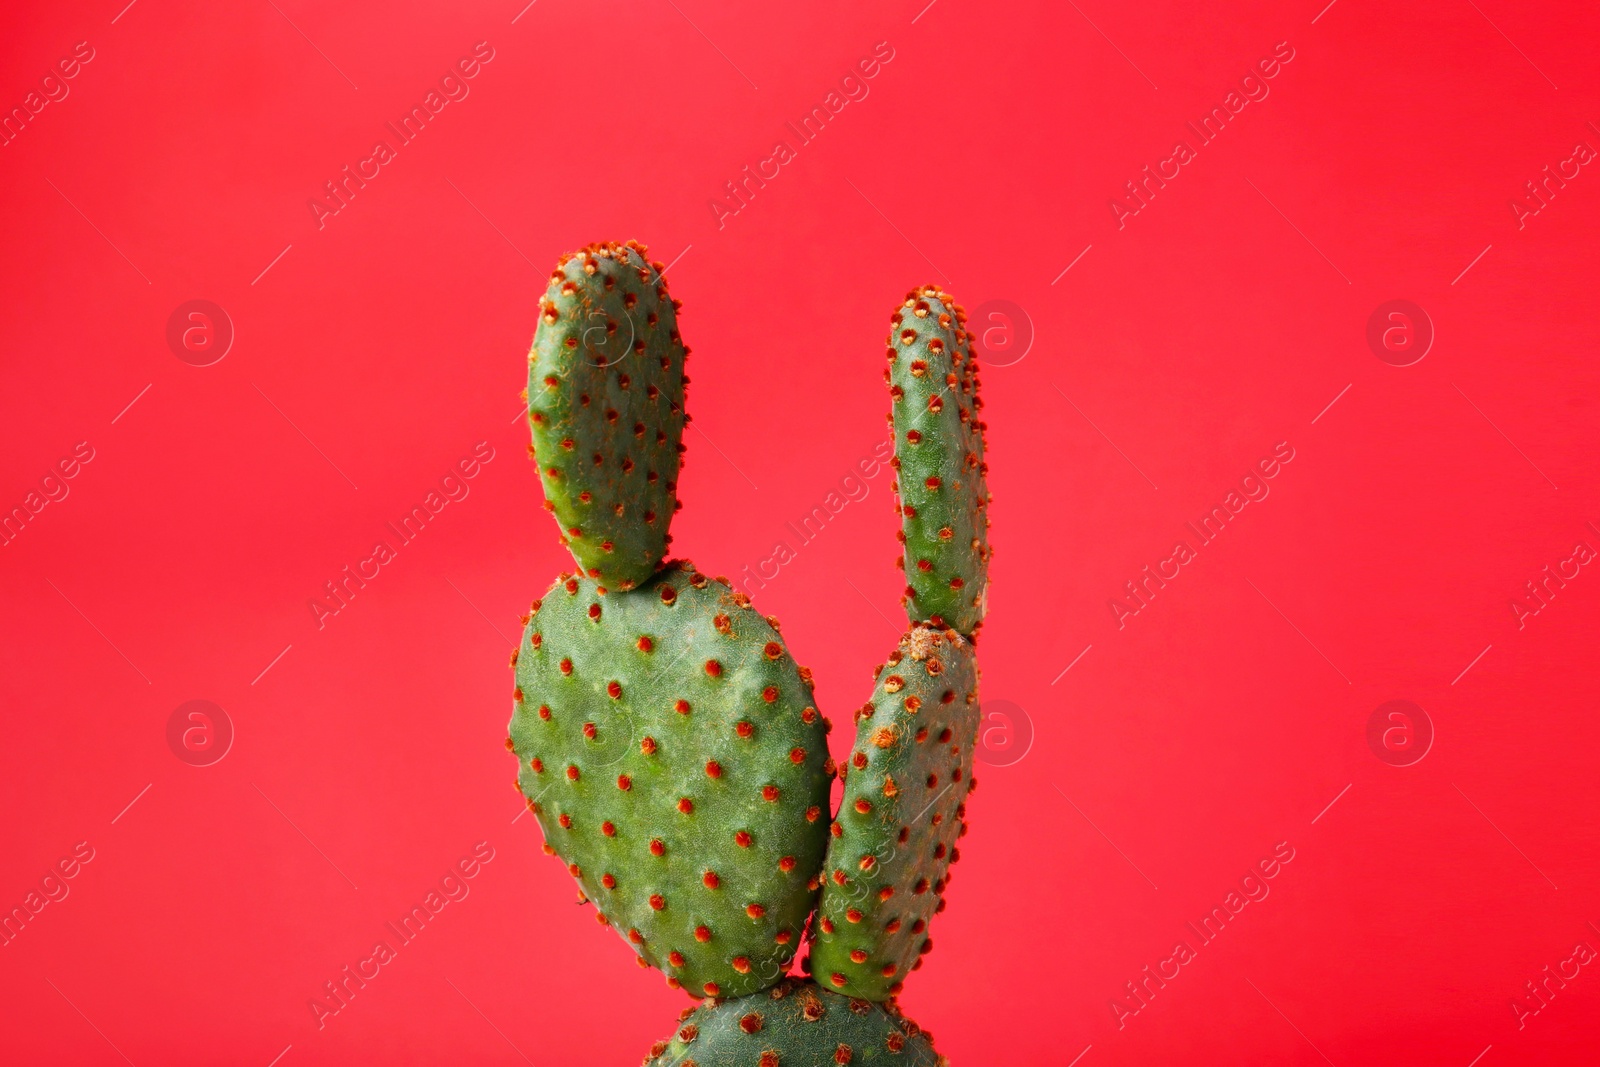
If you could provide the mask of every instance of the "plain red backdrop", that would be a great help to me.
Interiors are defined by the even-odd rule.
[[[938,280],[971,307],[1010,300],[1033,339],[985,371],[996,562],[981,655],[984,699],[1011,701],[1034,734],[1020,761],[985,767],[935,950],[902,999],[954,1063],[1513,1065],[1593,1059],[1600,979],[1587,967],[1520,1021],[1512,1001],[1600,933],[1595,640],[1600,634],[1600,578],[1584,568],[1521,625],[1511,603],[1583,541],[1600,547],[1594,354],[1600,179],[1588,166],[1535,202],[1525,186],[1600,140],[1594,5],[1473,0],[1121,5],[904,0],[771,6],[685,0],[200,4],[8,4],[0,107],[20,107],[80,41],[94,53],[0,152],[4,204],[0,507],[18,506],[80,441],[95,455],[0,553],[4,610],[1,907],[19,907],[79,841],[95,855],[0,953],[0,1060],[75,1064],[634,1063],[688,1003],[594,923],[511,791],[508,652],[519,614],[568,562],[541,507],[517,402],[538,294],[557,254],[594,239],[641,238],[670,267],[695,381],[676,549],[715,574],[754,565],[884,437],[881,338],[905,289]],[[758,592],[842,725],[901,627],[886,477]],[[495,856],[433,924],[320,1028],[308,1003],[480,841]],[[1281,441],[1295,451],[1259,500],[1122,626],[1108,604]],[[320,627],[309,604],[482,441],[495,457],[401,556]],[[307,206],[482,41],[494,58],[333,216]],[[1111,204],[1284,41],[1294,58],[1121,228]],[[1136,1014],[1128,989],[1281,842],[1295,858]],[[1391,366],[1366,343],[1368,317],[1393,298],[1420,304],[1437,335],[1420,363]],[[194,367],[167,344],[168,317],[198,298],[224,308],[236,337],[219,363]],[[168,746],[168,718],[190,699],[220,705],[236,735],[219,763],[193,767]],[[1366,740],[1372,712],[1394,698],[1418,704],[1436,734],[1422,761],[1395,767]],[[788,131],[883,41],[894,55],[809,145]],[[797,154],[734,214],[711,203],[782,138]]]

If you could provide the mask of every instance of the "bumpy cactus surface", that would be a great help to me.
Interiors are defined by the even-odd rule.
[[[581,570],[560,576],[525,616],[507,745],[518,757],[517,785],[543,831],[545,842],[641,964],[662,969],[670,984],[703,1001],[645,1060],[656,1067],[823,1067],[845,1063],[943,1067],[926,1034],[901,1016],[893,998],[932,946],[927,924],[941,910],[965,821],[979,713],[974,638],[987,604],[988,498],[977,372],[963,311],[933,286],[913,290],[893,316],[887,365],[909,630],[877,674],[872,699],[858,711],[839,813],[829,811],[828,721],[816,707],[809,672],[795,664],[772,618],[755,612],[748,597],[684,561],[665,561],[681,463],[686,355],[660,266],[633,242],[596,244],[562,258],[540,303],[527,392],[532,447],[546,499]],[[796,954],[809,939],[812,981],[789,976]]]
[[[846,765],[846,785],[824,871],[824,885],[810,965],[818,982],[853,996],[882,1000],[900,991],[904,977],[932,945],[927,926],[942,904],[951,864],[958,858],[957,840],[965,831],[966,796],[973,786],[972,755],[979,718],[976,665],[970,644],[957,633],[920,624],[905,635],[880,672],[872,700],[857,711],[857,740]]]
[[[984,614],[989,556],[985,449],[977,364],[973,357],[963,309],[944,291],[927,286],[912,290],[892,318],[887,353],[897,471],[897,506],[902,520],[903,566],[907,583],[903,602],[912,619],[951,627],[972,636]]]
[[[930,1036],[891,1005],[881,1005],[824,991],[812,983],[784,980],[766,993],[707,1004],[684,1013],[672,1038],[657,1043],[645,1060],[646,1067],[821,1067],[840,1064],[906,1067],[944,1067],[946,1060],[935,1052]]]
[[[527,396],[533,448],[548,506],[559,524],[560,536],[586,574],[624,591],[650,577],[663,557],[675,508],[684,416],[684,361],[687,353],[676,328],[677,304],[669,296],[659,265],[647,262],[644,245],[595,244],[561,259],[543,298],[529,362]]]
[[[816,896],[816,874],[826,847],[829,761],[823,720],[814,706],[810,683],[768,621],[748,606],[749,599],[681,562],[669,565],[631,593],[609,591],[590,578],[560,579],[534,606],[516,660],[517,688],[509,741],[519,760],[518,782],[553,851],[561,856],[589,899],[640,956],[696,996],[739,995],[771,986],[789,968]]]

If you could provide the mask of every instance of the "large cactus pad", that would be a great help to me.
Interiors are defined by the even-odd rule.
[[[907,583],[904,600],[910,619],[954,628],[970,637],[984,615],[989,558],[985,448],[977,365],[972,352],[964,311],[945,292],[929,286],[913,290],[892,317],[887,354],[897,471],[896,490],[904,552],[901,560]]]
[[[622,590],[646,581],[664,556],[674,509],[685,415],[683,366],[687,353],[676,327],[677,303],[670,298],[659,265],[647,262],[644,245],[595,244],[561,259],[540,304],[538,323],[529,360],[527,398],[534,453],[548,506],[558,520],[561,541],[569,547],[584,573]]]
[[[857,712],[857,740],[848,761],[843,799],[828,852],[810,967],[819,983],[851,995],[879,1001],[898,992],[904,977],[933,945],[926,931],[933,915],[942,909],[951,864],[958,858],[957,840],[965,831],[965,800],[975,781],[970,774],[979,718],[977,666],[970,645],[957,632],[920,625],[909,631],[879,673],[872,700]]]
[[[508,745],[518,757],[518,783],[544,832],[547,849],[562,857],[585,894],[637,953],[695,996],[738,995],[765,989],[781,977],[799,946],[826,844],[828,788],[832,772],[823,719],[814,706],[809,674],[795,664],[771,623],[749,607],[749,599],[681,562],[668,564],[638,589],[620,594],[580,576],[560,579],[534,606],[515,659],[517,685]]]

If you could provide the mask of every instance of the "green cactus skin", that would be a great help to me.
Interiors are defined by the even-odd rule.
[[[912,621],[931,622],[973,636],[985,612],[988,564],[992,553],[987,541],[989,496],[978,375],[964,310],[939,288],[927,286],[911,291],[891,319],[885,376],[892,398],[890,422],[895,436],[896,508],[901,517],[903,554],[898,562],[908,580],[903,602]]]
[[[824,869],[824,885],[808,967],[822,985],[877,1002],[898,993],[907,971],[916,969],[933,945],[925,933],[933,915],[944,908],[943,894],[950,879],[949,865],[960,857],[955,841],[965,833],[966,798],[976,783],[970,775],[979,720],[978,673],[971,645],[955,631],[920,625],[908,632],[878,674],[872,700],[857,712],[857,741],[843,773],[845,786]]]
[[[547,851],[561,856],[586,896],[639,956],[693,996],[743,995],[767,988],[782,978],[801,942],[806,919],[816,898],[826,841],[828,792],[834,768],[826,750],[827,723],[814,706],[809,672],[791,659],[771,621],[750,608],[747,597],[677,561],[631,592],[608,591],[592,579],[563,576],[534,606],[513,662],[517,683],[507,745],[518,756],[518,785],[543,829]]]
[[[539,320],[530,354],[527,396],[533,453],[543,485],[546,506],[556,517],[561,537],[586,575],[625,591],[646,580],[664,557],[675,508],[684,423],[685,349],[675,324],[679,303],[669,297],[660,264],[648,262],[643,244],[595,244],[561,258],[540,303]]]
[[[948,1061],[934,1050],[931,1035],[902,1015],[893,1003],[881,1005],[828,992],[813,983],[787,979],[763,994],[709,1002],[682,1014],[678,1031],[668,1040],[655,1043],[644,1061],[645,1067],[833,1067],[844,1064],[869,1067],[947,1067]]]

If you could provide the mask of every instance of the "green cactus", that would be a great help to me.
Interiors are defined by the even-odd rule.
[[[879,1001],[898,993],[905,976],[932,946],[926,931],[933,915],[944,908],[943,894],[950,877],[949,867],[959,856],[956,840],[965,833],[966,797],[973,787],[972,760],[979,718],[977,668],[970,644],[954,631],[918,625],[901,638],[899,647],[879,669],[872,700],[856,712],[857,740],[845,768],[845,788],[828,853],[809,966],[819,982],[853,996]]]
[[[946,1067],[947,1061],[934,1050],[931,1035],[900,1014],[894,1005],[881,1005],[828,992],[811,983],[785,980],[765,993],[728,1000],[710,1001],[681,1015],[679,1028],[670,1039],[655,1043],[644,1062],[646,1067],[830,1067],[841,1064],[887,1067]]]
[[[907,582],[903,603],[912,619],[954,628],[969,637],[975,634],[986,607],[987,569],[992,552],[987,543],[989,497],[978,376],[964,310],[944,291],[928,285],[911,291],[891,319],[885,376],[890,386],[895,450],[897,510],[901,518],[902,566]]]
[[[828,790],[834,767],[827,753],[825,720],[814,707],[809,672],[794,663],[772,623],[750,608],[748,598],[680,561],[670,564],[631,592],[608,590],[593,579],[563,576],[533,607],[515,661],[517,686],[508,744],[518,757],[518,785],[543,828],[547,849],[561,856],[584,893],[639,956],[695,996],[742,995],[778,982],[800,945],[826,843]]]
[[[660,265],[647,262],[645,245],[598,243],[561,258],[543,298],[529,362],[527,397],[532,444],[548,508],[558,521],[561,540],[572,552],[584,574],[624,591],[646,580],[664,557],[675,508],[684,423],[684,361],[688,354],[675,326],[678,303],[669,297]]]
[[[829,819],[828,721],[816,709],[809,671],[795,664],[770,618],[753,611],[748,597],[682,561],[664,563],[683,448],[685,357],[661,268],[634,242],[596,244],[562,258],[542,299],[525,394],[544,496],[581,571],[560,576],[524,619],[507,747],[518,756],[517,786],[544,832],[546,853],[560,856],[601,922],[618,931],[641,965],[660,967],[670,984],[707,1001],[683,1013],[677,1034],[653,1047],[646,1063],[655,1067],[813,1067],[845,1063],[944,1067],[926,1034],[900,1015],[893,999],[931,946],[927,923],[940,911],[965,821],[979,713],[973,641],[986,607],[989,499],[976,365],[962,309],[936,287],[914,289],[894,316],[888,355],[896,470],[895,491],[910,629],[877,674],[873,699],[856,713],[857,730],[837,819]],[[804,966],[819,982],[787,976],[805,940],[813,942]]]

